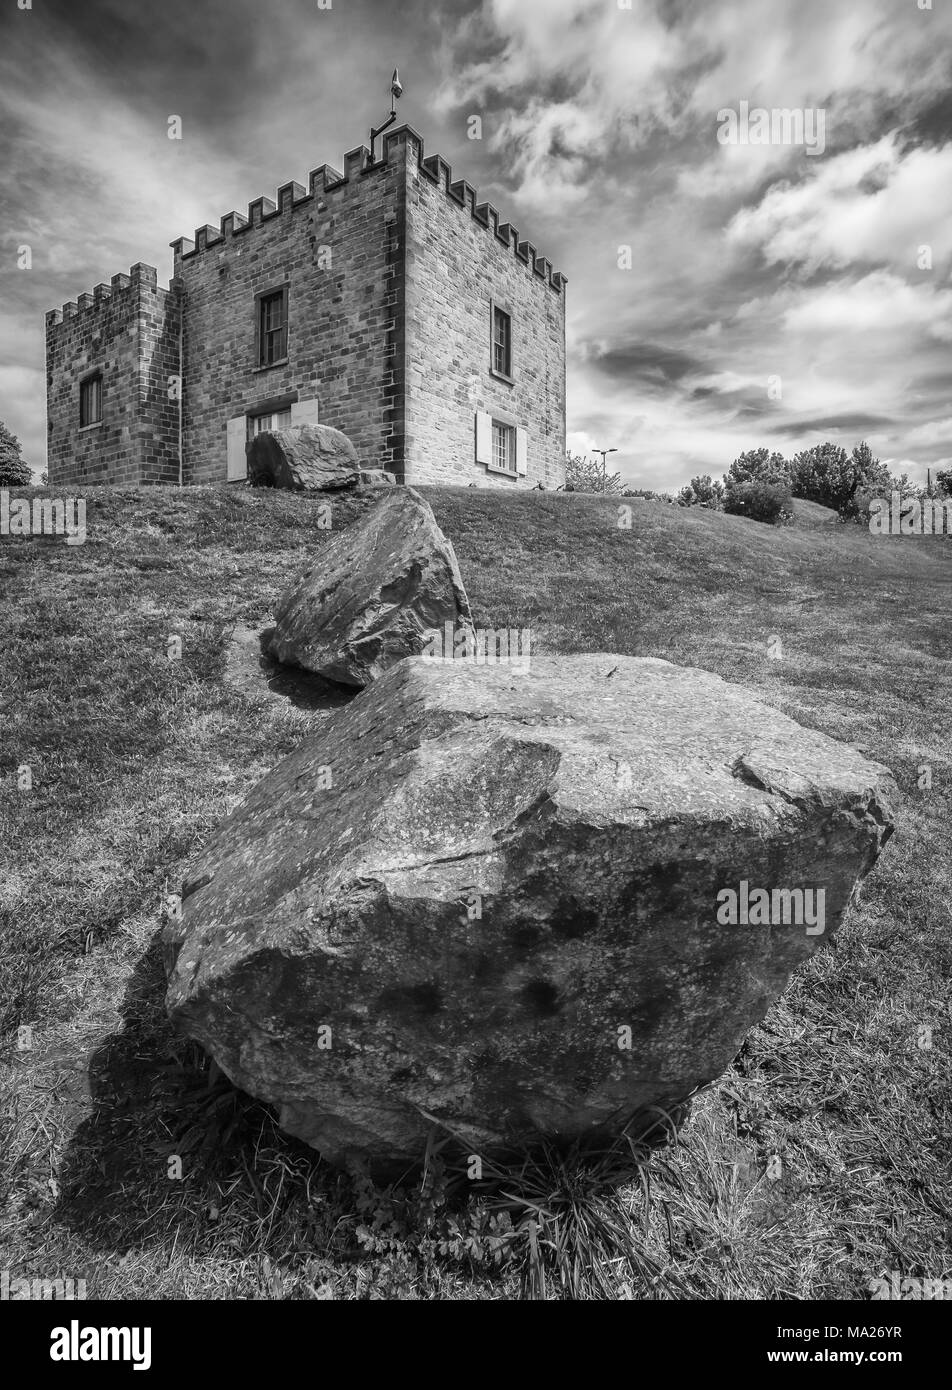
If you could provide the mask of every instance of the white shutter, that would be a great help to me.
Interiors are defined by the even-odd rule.
[[[477,463],[492,464],[492,416],[484,412],[477,412],[475,416],[476,458]]]
[[[227,481],[245,480],[247,476],[246,442],[247,438],[247,420],[245,414],[228,420],[226,428],[227,446]]]
[[[516,471],[518,475],[523,476],[527,475],[528,455],[528,442],[526,429],[520,427],[516,429]]]
[[[291,422],[292,426],[300,424],[319,424],[319,402],[317,397],[297,402],[291,403]]]

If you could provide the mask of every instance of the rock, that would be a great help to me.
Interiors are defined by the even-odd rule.
[[[275,625],[267,649],[279,661],[304,668],[327,679],[363,687],[401,659],[424,650],[427,630],[443,631],[446,623],[472,634],[472,617],[453,548],[438,526],[427,502],[412,487],[390,491],[359,520],[326,541],[277,604]]]
[[[263,431],[254,437],[247,449],[248,477],[252,486],[266,486],[302,491],[338,490],[357,486],[359,474],[359,461],[353,444],[345,434],[326,425],[302,424],[275,431]]]
[[[215,833],[186,876],[181,921],[165,928],[172,971],[166,1004],[177,1027],[203,1045],[236,1085],[277,1107],[280,1125],[338,1163],[362,1156],[383,1176],[421,1159],[432,1116],[470,1153],[504,1155],[513,1145],[610,1139],[648,1106],[672,1106],[722,1073],[797,966],[834,933],[855,889],[891,833],[891,775],[846,746],[799,726],[742,689],[709,674],[652,659],[583,655],[534,657],[528,675],[462,661],[406,660],[340,710],[267,776]],[[823,889],[826,929],[813,935],[802,925],[731,925],[723,919],[723,889],[750,898],[757,889]]]
[[[361,469],[359,473],[359,485],[364,486],[395,486],[396,478],[394,474],[388,471],[380,469]]]

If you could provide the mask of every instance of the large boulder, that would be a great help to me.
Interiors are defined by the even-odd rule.
[[[298,666],[328,679],[354,686],[365,686],[402,658],[422,652],[427,645],[427,632],[444,632],[446,623],[470,637],[473,632],[471,613],[453,548],[438,526],[428,503],[410,487],[390,490],[361,519],[327,540],[277,603],[275,625],[268,639],[268,651],[280,662]]]
[[[384,1174],[421,1158],[433,1118],[453,1133],[468,1153],[503,1154],[513,1145],[608,1139],[648,1106],[672,1106],[722,1073],[797,966],[837,930],[854,889],[891,833],[891,775],[849,747],[797,725],[741,688],[702,671],[616,655],[534,656],[528,674],[453,659],[405,661],[339,711],[268,775],[214,834],[184,882],[182,920],[166,929],[173,969],[166,1003],[178,1027],[200,1043],[238,1086],[277,1107],[280,1125],[338,1163],[361,1156]],[[757,924],[751,905],[760,890],[783,893],[825,893],[825,912],[804,912],[802,923]],[[739,922],[725,920],[725,892],[737,893]]]
[[[346,434],[329,426],[317,424],[302,424],[275,431],[264,431],[256,435],[247,447],[248,478],[252,485],[304,491],[332,491],[355,487],[359,480],[360,464],[353,444]]]

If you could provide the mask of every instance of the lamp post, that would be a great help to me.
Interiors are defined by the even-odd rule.
[[[593,452],[602,456],[602,488],[603,494],[607,489],[607,476],[606,457],[608,453],[618,452],[617,448],[603,449],[595,448]]]

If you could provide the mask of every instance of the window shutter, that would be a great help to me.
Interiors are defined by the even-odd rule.
[[[236,481],[245,479],[247,475],[246,443],[247,439],[247,419],[242,415],[229,420],[226,427],[227,449],[227,481]]]
[[[307,400],[291,403],[291,425],[304,424],[319,424],[319,403],[317,398],[312,398]]]
[[[490,414],[483,412],[477,412],[475,418],[476,450],[476,459],[477,463],[492,464],[492,418]]]
[[[519,427],[516,431],[516,471],[518,475],[523,476],[527,475],[528,453],[528,442],[526,429]]]

